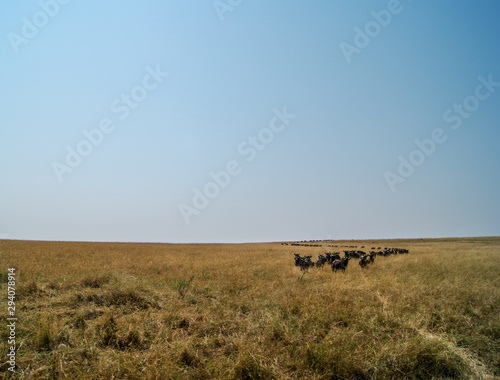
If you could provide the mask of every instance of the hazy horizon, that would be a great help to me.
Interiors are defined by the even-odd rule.
[[[235,242],[186,242],[182,243],[174,242],[137,241],[108,241],[78,240],[80,241],[72,240],[56,240],[34,239],[0,239],[0,240],[21,241],[57,242],[66,243],[92,243],[141,244],[176,244],[187,245],[191,244],[196,245],[208,245],[227,244],[231,245],[238,244],[261,244],[280,243],[284,242],[289,243],[301,243],[329,241],[342,242],[376,241],[395,240],[435,240],[458,239],[456,240],[465,239],[476,239],[499,238],[500,236],[492,236],[473,236],[453,237],[449,236],[441,237],[435,237],[431,238],[427,237],[410,238],[406,237],[388,238],[382,238],[372,239],[368,238],[362,239],[328,239],[320,240],[316,239],[310,240],[299,240],[277,241],[267,241]]]
[[[500,236],[500,177],[498,173],[500,130],[500,31],[498,2],[415,2],[410,0],[363,2],[238,1],[176,2],[83,2],[56,0],[32,0],[0,4],[1,31],[0,194],[0,238],[22,240],[194,243],[226,243],[313,240],[362,240]]]

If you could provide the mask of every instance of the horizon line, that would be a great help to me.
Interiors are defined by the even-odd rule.
[[[299,240],[287,240],[265,241],[241,242],[170,242],[148,241],[109,241],[87,240],[72,240],[28,239],[0,239],[0,242],[4,241],[49,242],[58,243],[56,242],[67,243],[98,243],[121,244],[163,244],[182,245],[197,244],[202,245],[223,244],[227,245],[246,244],[261,244],[284,243],[301,243],[322,242],[363,241],[399,240],[429,240],[452,239],[462,239],[485,238],[500,238],[500,235],[485,235],[481,236],[455,236],[433,237],[406,237],[384,238],[367,238],[353,239],[321,239]]]

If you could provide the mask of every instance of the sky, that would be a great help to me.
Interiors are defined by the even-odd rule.
[[[27,0],[0,3],[0,239],[196,243],[278,241],[321,239],[362,239],[484,236],[500,236],[500,148],[500,30],[498,1],[309,1],[280,0],[132,1]]]

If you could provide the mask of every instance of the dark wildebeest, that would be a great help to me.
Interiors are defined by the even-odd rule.
[[[335,260],[331,265],[332,269],[332,271],[342,270],[344,273],[346,269],[349,261],[349,257],[345,257],[339,260]]]
[[[368,263],[368,257],[367,255],[363,255],[360,259],[359,262],[359,266],[360,264],[361,268],[364,268]]]
[[[345,257],[355,258],[359,258],[360,256],[358,252],[353,250],[348,250],[350,251],[344,251]]]
[[[340,254],[337,252],[331,253],[333,252],[327,252],[325,253],[327,262],[330,264],[334,261],[340,259]]]
[[[327,261],[326,257],[324,255],[320,255],[319,254],[318,259],[315,263],[315,266],[318,267],[323,267],[324,265]]]

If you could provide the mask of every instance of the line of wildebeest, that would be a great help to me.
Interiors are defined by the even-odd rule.
[[[311,255],[302,256],[296,253],[294,254],[295,266],[299,267],[302,271],[306,271],[311,267],[317,267],[321,268],[328,263],[334,272],[340,270],[344,273],[347,268],[350,259],[359,259],[359,264],[361,268],[365,268],[369,264],[374,262],[376,256],[387,256],[395,254],[409,254],[409,249],[393,248],[384,248],[384,251],[371,251],[367,254],[366,252],[358,250],[344,250],[344,257],[340,257],[340,252],[328,252],[319,255],[317,260],[313,261]]]

